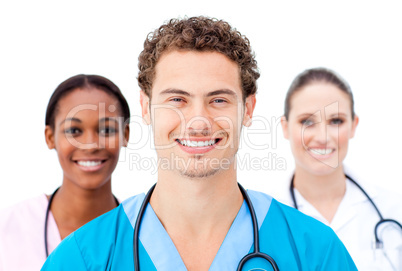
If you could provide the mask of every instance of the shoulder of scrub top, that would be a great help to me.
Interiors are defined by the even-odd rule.
[[[0,230],[3,228],[1,227],[14,222],[26,223],[26,219],[31,218],[35,221],[35,220],[39,220],[38,216],[44,218],[48,202],[48,200],[45,194],[40,195],[29,199],[24,200],[13,205],[7,207],[0,210]],[[44,224],[41,219],[39,223]]]
[[[300,270],[357,270],[346,248],[332,229],[324,224],[313,218],[304,214],[293,208],[272,199],[270,208],[260,230],[260,244],[262,251],[265,251],[274,258],[280,259],[281,255],[276,253],[286,251],[289,261],[294,256],[297,260]]]
[[[133,209],[137,214],[145,194],[140,194],[125,200],[119,206],[87,223],[66,237],[54,251],[50,255],[41,270],[54,270],[55,267],[63,267],[63,270],[79,270],[87,268],[87,263],[91,266],[108,266],[108,261],[114,254],[132,250],[133,231],[133,227],[128,216],[125,209],[128,206]],[[117,244],[121,245],[118,248]]]

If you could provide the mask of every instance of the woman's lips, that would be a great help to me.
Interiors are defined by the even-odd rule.
[[[335,149],[333,148],[307,148],[308,153],[315,158],[320,160],[322,159],[326,159],[332,156],[335,151]]]
[[[82,171],[92,172],[100,170],[104,165],[104,164],[106,161],[106,159],[102,160],[98,159],[100,160],[78,160],[74,161]]]

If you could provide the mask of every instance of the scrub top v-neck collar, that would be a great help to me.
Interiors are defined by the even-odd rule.
[[[139,238],[141,242],[151,259],[157,270],[164,271],[168,271],[172,270],[183,271],[187,270],[173,242],[153,210],[151,205],[148,204],[141,222]],[[244,200],[237,214],[209,269],[210,270],[236,270],[238,264],[243,256],[248,254],[253,244],[253,231],[250,213]],[[260,228],[270,206],[271,201],[267,202],[267,199],[252,191],[247,191],[255,209],[259,228]],[[123,206],[132,226],[134,226],[140,205],[145,195],[141,195],[134,205]]]

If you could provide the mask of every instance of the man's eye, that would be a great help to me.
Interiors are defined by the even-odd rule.
[[[175,102],[183,102],[183,99],[181,98],[171,98],[170,101]]]
[[[212,101],[215,103],[226,103],[226,100],[222,99],[216,99]]]

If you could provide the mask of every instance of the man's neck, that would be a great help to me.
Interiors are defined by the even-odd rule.
[[[150,202],[155,212],[163,224],[168,223],[168,219],[174,221],[174,224],[181,224],[186,225],[186,228],[191,227],[199,227],[203,229],[208,228],[208,224],[217,225],[215,223],[231,213],[237,214],[243,201],[242,196],[237,184],[235,172],[221,172],[207,178],[189,178],[169,172],[159,171],[158,183],[152,196]]]
[[[235,171],[231,173],[227,172],[221,172],[213,176],[207,178],[193,179],[186,178],[169,172],[159,171],[158,182],[151,198],[150,203],[156,214],[174,243],[185,264],[189,270],[198,270],[193,266],[199,266],[203,265],[208,269],[214,258],[239,210],[243,202],[243,198],[237,184]]]

